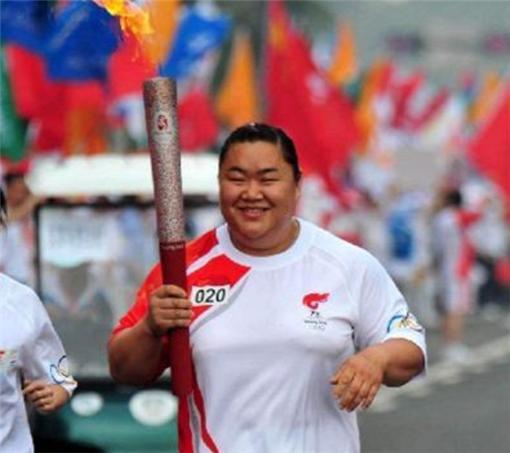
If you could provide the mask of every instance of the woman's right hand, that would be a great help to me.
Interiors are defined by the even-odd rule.
[[[191,322],[192,312],[191,308],[192,306],[185,291],[180,287],[173,285],[162,285],[151,293],[149,301],[149,307],[144,321],[151,333],[155,336],[159,337],[165,334],[169,329],[177,327],[188,327]]]

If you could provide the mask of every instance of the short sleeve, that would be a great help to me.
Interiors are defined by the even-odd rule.
[[[49,317],[42,303],[36,295],[31,292],[29,296],[33,298],[32,302],[33,306],[33,334],[29,343],[25,345],[23,371],[24,377],[30,380],[40,379],[50,384],[58,384],[65,388],[71,395],[77,385],[70,371],[66,354],[61,341],[53,326]]]
[[[371,254],[365,253],[363,257],[362,264],[357,267],[361,274],[356,280],[357,284],[353,291],[358,303],[358,316],[355,328],[355,341],[358,348],[363,349],[371,345],[385,341],[392,338],[402,338],[412,342],[418,346],[426,358],[426,346],[424,329],[409,310],[407,303],[391,278],[379,262]]]
[[[162,285],[161,269],[159,264],[153,267],[138,290],[133,304],[123,317],[117,323],[112,332],[112,336],[127,328],[133,327],[135,325],[144,317],[148,309],[149,298],[151,293],[160,286]]]

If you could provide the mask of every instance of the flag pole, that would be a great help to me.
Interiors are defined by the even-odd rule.
[[[185,224],[183,203],[177,111],[177,91],[175,79],[157,77],[144,81],[143,89],[146,123],[154,186],[158,236],[163,283],[176,285],[187,290],[185,253]],[[171,373],[171,388],[173,393],[180,398],[191,394],[192,368],[188,328],[178,327],[169,330],[169,357]]]

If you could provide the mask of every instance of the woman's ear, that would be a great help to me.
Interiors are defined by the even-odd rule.
[[[303,179],[301,176],[299,180],[296,184],[296,189],[295,198],[296,202],[298,201],[301,195],[302,183]]]

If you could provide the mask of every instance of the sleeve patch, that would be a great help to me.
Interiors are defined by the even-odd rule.
[[[396,315],[392,317],[388,323],[387,330],[388,333],[396,329],[410,329],[421,333],[424,329],[419,323],[416,318],[411,312],[408,312],[404,315]]]

